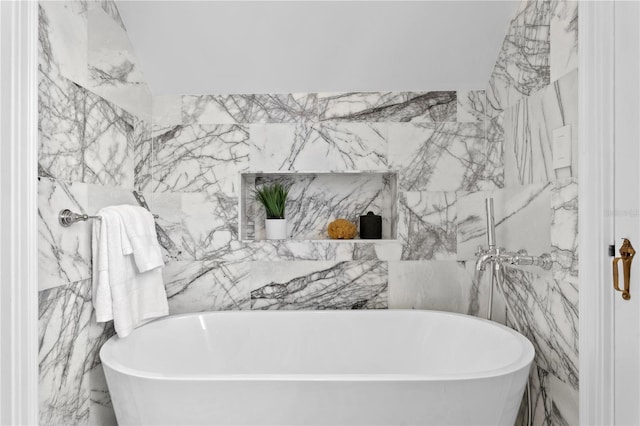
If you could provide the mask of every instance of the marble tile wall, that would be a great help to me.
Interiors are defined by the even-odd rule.
[[[534,253],[551,252],[555,261],[552,271],[512,270],[506,276],[507,297],[514,306],[538,352],[534,377],[537,425],[570,422],[577,417],[577,169],[553,170],[551,137],[556,127],[577,124],[577,6],[567,1],[523,1],[511,24],[487,87],[483,90],[368,93],[309,93],[303,94],[150,96],[114,2],[41,2],[40,9],[40,230],[41,424],[115,424],[115,420],[98,355],[101,344],[114,333],[111,326],[94,322],[90,302],[90,256],[89,223],[62,230],[56,222],[61,207],[91,214],[109,204],[138,203],[132,191],[139,191],[158,218],[158,235],[167,264],[163,272],[172,313],[238,309],[334,309],[399,308],[444,310],[486,316],[488,284],[473,275],[474,251],[484,243],[484,197],[494,196],[500,244]],[[367,171],[398,173],[397,220],[387,223],[396,230],[396,239],[374,242],[316,240],[324,217],[331,217],[331,197],[309,184],[301,186],[300,209],[291,211],[297,239],[283,241],[243,240],[239,233],[240,172]],[[364,213],[376,198],[357,182],[362,190],[344,193],[345,214]],[[496,297],[493,318],[507,323],[505,305]],[[577,128],[573,129],[573,157],[576,165]]]
[[[477,190],[494,191],[503,187],[502,140],[488,142],[484,136],[485,94],[484,90],[459,92],[465,97],[458,102],[458,92],[247,95],[163,97],[154,106],[154,127],[135,168],[144,174],[136,176],[136,188],[145,193],[152,210],[160,215],[159,221],[172,248],[166,252],[165,278],[170,285],[172,313],[216,309],[286,309],[385,308],[389,306],[389,264],[394,261],[396,272],[428,262],[432,269],[442,264],[467,300],[472,293],[472,280],[457,257],[458,221],[457,199]],[[373,171],[379,173],[368,178],[353,177],[336,189],[331,176],[320,178],[297,176],[289,208],[291,241],[262,241],[262,224],[254,224],[255,241],[239,238],[238,221],[239,173],[244,172],[315,172]],[[323,229],[336,215],[354,219],[368,210],[389,211],[379,194],[388,183],[376,184],[380,172],[396,172],[399,192],[393,207],[397,212],[397,221],[384,221],[391,239],[377,242],[327,242]],[[396,275],[399,295],[394,307],[429,307],[466,312],[471,309],[463,302],[446,302],[449,288],[430,281],[403,287],[405,274]],[[417,302],[419,287],[432,296],[432,303]],[[343,289],[339,276],[353,273],[357,276]],[[324,288],[331,297],[325,298],[317,288]],[[279,278],[282,271],[289,271],[285,278]]]
[[[148,140],[151,105],[141,94],[148,91],[132,56],[124,27],[113,0],[99,1],[43,1],[39,3],[39,126],[40,142],[38,168],[39,216],[38,221],[39,237],[39,409],[40,425],[61,425],[116,424],[97,353],[103,342],[114,333],[111,326],[96,323],[91,302],[91,270],[90,223],[79,223],[63,229],[57,221],[60,209],[68,208],[78,213],[94,214],[103,206],[115,204],[138,204],[133,194],[137,171],[134,166],[144,152],[142,141]]]
[[[517,318],[504,318],[511,325],[519,322],[536,349],[535,367],[531,373],[534,401],[534,425],[578,424],[578,284],[577,255],[578,115],[577,22],[578,2],[562,0],[526,0],[521,2],[511,23],[486,89],[485,119],[488,140],[503,141],[504,188],[493,192],[496,204],[497,238],[500,244],[511,249],[525,248],[531,253],[550,252],[553,259],[553,267],[549,272],[534,268],[508,268],[505,281],[506,296]],[[471,194],[459,201],[459,226],[458,257],[470,259],[476,245],[484,238],[482,208],[477,201],[478,194]],[[571,167],[554,168],[553,131],[564,126],[571,127]],[[467,97],[467,105],[474,105],[473,100]]]

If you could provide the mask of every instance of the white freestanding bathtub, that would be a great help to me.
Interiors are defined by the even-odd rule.
[[[168,317],[143,326],[124,339],[113,336],[103,347],[100,353],[119,425],[378,425],[513,425],[522,398],[534,352],[533,346],[525,337],[499,324],[464,315],[430,311],[377,310],[373,311],[283,311],[212,312]]]

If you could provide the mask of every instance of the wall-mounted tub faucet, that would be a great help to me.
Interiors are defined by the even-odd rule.
[[[493,198],[490,198],[485,199],[486,223],[486,228],[488,248],[486,250],[481,246],[478,247],[478,252],[475,254],[477,259],[475,268],[476,272],[484,271],[487,263],[492,263],[498,258],[500,249],[496,248],[495,239],[495,227]]]
[[[477,272],[484,271],[488,263],[496,263],[516,266],[518,265],[523,266],[527,265],[538,266],[547,270],[551,269],[552,265],[552,261],[551,256],[547,253],[537,256],[532,256],[528,255],[527,251],[522,249],[515,252],[511,252],[507,251],[503,248],[497,247],[495,241],[495,225],[493,205],[493,199],[488,197],[485,201],[485,205],[487,220],[487,229],[486,227],[488,248],[484,249],[481,245],[476,254],[476,265],[475,269]]]
[[[486,219],[486,228],[488,248],[478,247],[478,252],[476,253],[475,276],[475,282],[478,286],[481,276],[487,265],[491,265],[490,271],[489,292],[489,304],[487,317],[490,321],[492,317],[493,297],[494,283],[501,294],[506,306],[508,315],[512,317],[515,327],[520,334],[525,334],[520,319],[515,315],[510,303],[505,294],[504,287],[504,265],[527,265],[538,266],[547,270],[551,269],[552,265],[552,261],[551,256],[547,253],[537,256],[529,256],[525,249],[514,252],[507,251],[503,248],[497,247],[495,239],[495,224],[492,198],[485,199]],[[527,398],[528,408],[527,412],[528,416],[527,421],[528,426],[532,426],[532,407],[530,383],[527,381]]]
[[[529,256],[526,250],[520,250],[516,252],[508,252],[501,248],[483,250],[481,246],[476,254],[477,259],[476,264],[476,271],[485,271],[487,264],[495,262],[515,266],[537,266],[549,271],[552,266],[552,259],[549,253],[545,253],[539,256]]]

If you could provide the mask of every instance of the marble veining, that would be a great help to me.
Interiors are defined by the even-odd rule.
[[[39,86],[39,130],[40,134],[39,167],[41,174],[63,180],[75,182],[94,183],[133,188],[133,119],[130,115],[108,102],[63,77],[56,79],[41,72]]]
[[[106,187],[101,185],[87,184],[77,182],[71,183],[50,178],[40,177],[38,182],[39,198],[38,219],[39,241],[39,291],[73,282],[77,282],[91,277],[91,221],[77,223],[67,228],[61,226],[58,222],[58,214],[62,209],[67,208],[79,213],[95,214],[103,207],[108,205],[127,204],[136,204],[136,200],[131,190],[118,187]]]
[[[578,424],[578,327],[577,180],[578,147],[577,140],[577,13],[578,1],[522,1],[512,22],[487,88],[487,140],[504,140],[504,183],[506,190],[466,195],[459,199],[458,259],[471,259],[473,247],[486,242],[481,226],[484,216],[479,198],[492,194],[497,201],[497,238],[500,244],[514,249],[524,248],[533,253],[550,252],[554,261],[552,271],[544,272],[538,269],[509,269],[506,275],[507,296],[514,307],[514,313],[536,348],[536,365],[531,374],[534,403],[534,424]],[[553,130],[566,125],[571,125],[571,167],[554,170],[552,140]],[[483,283],[473,283],[472,291],[478,295],[481,310]],[[525,424],[521,416],[519,424]]]
[[[578,413],[578,396],[577,391],[568,390],[550,373],[539,367],[533,367],[530,376],[530,380],[532,392],[533,420],[533,425],[572,425],[579,424]],[[522,404],[516,425],[526,426],[526,405]]]
[[[505,131],[505,181],[509,184],[524,184],[536,182],[543,182],[577,175],[578,97],[578,71],[574,71],[533,95],[523,99],[514,106],[506,110],[504,123]],[[567,125],[571,126],[572,142],[572,166],[567,169],[554,170],[553,161],[553,130]]]
[[[156,222],[158,229],[162,229],[161,244],[165,251],[166,260],[202,260],[206,259],[231,260],[236,258],[237,252],[241,248],[238,239],[237,221],[238,217],[238,200],[234,197],[228,197],[221,194],[211,195],[204,193],[180,193],[167,192],[146,194],[150,210],[159,215]]]
[[[95,93],[116,104],[122,108],[140,117],[151,119],[152,96],[134,52],[125,29],[121,24],[101,8],[93,8],[88,11],[88,67],[89,71],[87,87]]]
[[[421,124],[389,124],[389,168],[400,171],[399,188],[406,191],[468,191],[493,189],[502,185],[502,175],[501,144],[494,141],[487,141],[484,137],[484,123],[457,123]]]
[[[561,418],[555,417],[553,411],[553,402],[549,393],[548,380],[549,373],[538,367],[533,367],[530,374],[531,398],[532,402],[533,418],[534,424],[539,425],[569,425]],[[516,422],[517,425],[527,426],[527,418],[526,405],[523,398],[523,403],[520,410],[519,417]]]
[[[38,179],[38,229],[39,237],[38,252],[39,290],[60,286],[72,282],[77,282],[91,277],[91,253],[89,223],[79,223],[68,229],[63,229],[58,222],[58,215],[61,209],[68,208],[79,213],[86,213],[85,209],[88,204],[88,186],[81,183],[66,183],[49,178],[42,178]]]
[[[553,0],[552,5],[552,14],[550,24],[550,34],[552,42],[550,48],[550,75],[551,81],[555,81],[564,75],[573,70],[578,68],[578,9],[579,1],[569,0]]]
[[[38,293],[39,367],[39,414],[40,424],[50,425],[73,424],[82,424],[87,422],[89,414],[89,384],[85,374],[85,356],[88,340],[89,323],[92,307],[90,299],[91,295],[91,279],[42,291]]]
[[[151,185],[151,166],[153,159],[153,141],[152,137],[151,126],[148,122],[141,120],[137,120],[134,129],[132,137],[133,141],[134,167],[134,188],[139,191],[143,190],[149,185]]]
[[[251,309],[373,309],[386,308],[388,303],[387,286],[387,262],[357,261],[355,262],[258,262],[252,265],[251,276],[255,286],[251,293]]]
[[[577,281],[578,273],[578,185],[576,179],[568,179],[568,180],[556,182],[551,190],[551,242],[553,258],[558,267],[553,270],[565,274],[565,280]],[[576,304],[577,302],[577,288],[576,290]]]
[[[449,192],[402,192],[399,198],[399,210],[398,233],[399,238],[403,243],[402,260],[456,260],[457,232],[457,211],[456,206],[457,198],[455,193]]]
[[[487,116],[486,105],[486,94],[484,90],[472,90],[468,91],[457,91],[457,117],[456,121],[459,123],[464,122],[483,122]]]
[[[578,320],[577,315],[578,307],[576,301],[568,300],[561,283],[554,281],[551,272],[527,271],[519,269],[510,268],[506,271],[504,284],[506,289],[506,295],[517,317],[526,329],[525,334],[532,342],[536,349],[536,363],[543,368],[577,389],[578,383],[578,366],[577,343]]]
[[[115,331],[112,321],[105,323],[97,323],[95,317],[95,312],[92,312],[89,327],[88,342],[84,368],[86,381],[88,379],[90,390],[90,408],[88,425],[94,425],[115,426],[117,423],[100,358],[99,357],[99,352],[103,344],[111,337],[115,335]]]
[[[85,2],[77,1],[39,1],[39,29],[38,33],[39,43],[39,69],[48,74],[62,76],[78,84],[86,85],[88,78],[88,29],[87,6]]]
[[[360,92],[333,94],[329,93],[318,95],[319,120],[330,120],[372,122],[432,122],[455,121],[456,117],[456,91],[438,91],[436,92],[396,92],[372,93]]]
[[[169,300],[170,314],[218,310],[250,309],[249,295],[251,283],[249,277],[250,263],[246,262],[231,263],[214,261],[181,261],[169,262],[162,271]]]
[[[119,13],[119,11],[115,0],[91,0],[97,2],[105,13],[114,21],[126,32],[126,28]]]
[[[255,171],[275,171],[279,170],[318,171],[387,170],[387,154],[388,146],[386,125],[374,123],[350,123],[329,122],[318,124],[299,123],[293,124],[250,125],[251,148],[250,152],[251,168]]]
[[[524,96],[527,96],[550,84],[549,58],[550,48],[550,32],[551,2],[544,0],[522,1],[515,16],[512,20],[490,79],[487,94],[488,102],[496,109],[505,109],[512,105]]]
[[[219,95],[182,96],[182,119],[185,124],[195,123],[200,124],[240,124],[263,123],[294,123],[302,121],[317,121],[317,94],[309,94]]]
[[[151,166],[152,180],[152,190],[159,192],[171,191],[198,192],[202,191],[212,194],[220,193],[230,196],[238,196],[239,173],[248,170],[249,162],[249,135],[247,126],[235,125],[178,125],[167,128],[154,129],[152,147],[154,160]]]
[[[305,260],[316,260],[341,261],[352,260],[352,254],[353,248],[350,244],[337,246],[321,241],[272,240],[246,240],[241,242],[238,248],[227,256],[235,261],[258,261],[271,262]]]
[[[248,240],[240,241],[237,233],[238,199],[218,194],[214,196],[202,193],[166,193],[145,193],[150,210],[159,215],[157,222],[157,230],[166,261],[191,261],[228,262],[316,260],[338,261],[357,260],[388,260],[399,259],[399,254],[395,255],[396,247],[388,243],[342,242],[338,243],[326,240]],[[318,221],[319,229],[323,229],[322,221]],[[308,221],[312,226],[314,221]]]

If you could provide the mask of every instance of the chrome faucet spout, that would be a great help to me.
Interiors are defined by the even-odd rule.
[[[485,271],[486,265],[491,262],[494,258],[494,255],[491,253],[484,253],[486,254],[479,255],[477,258],[475,266],[475,270],[478,271]]]

